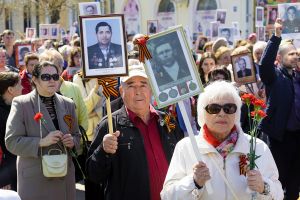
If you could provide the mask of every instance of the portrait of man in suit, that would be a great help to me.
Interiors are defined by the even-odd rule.
[[[166,40],[166,38],[163,39],[165,40],[159,40],[154,48],[153,53],[154,53],[153,57],[155,61],[154,74],[155,72],[155,78],[160,91],[164,89],[160,87],[163,86],[167,84],[174,83],[175,85],[180,83],[180,79],[181,80],[189,76],[191,76],[185,57],[182,50],[180,46],[174,45],[174,42],[170,40]]]
[[[122,46],[111,42],[113,31],[111,25],[106,22],[100,22],[96,25],[95,30],[96,36],[98,43],[88,47],[87,49],[88,53],[88,57],[89,69],[111,68],[118,67],[123,67],[122,52]]]
[[[220,35],[221,37],[225,37],[229,45],[233,45],[232,37],[231,30],[230,28],[222,28],[220,31]]]
[[[237,72],[237,76],[238,78],[242,78],[245,77],[250,76],[252,75],[251,70],[252,69],[247,68],[247,64],[245,58],[241,57],[237,59],[235,63],[235,65]]]

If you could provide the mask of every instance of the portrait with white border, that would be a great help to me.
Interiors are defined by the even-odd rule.
[[[255,67],[252,55],[251,53],[240,53],[242,54],[232,55],[231,58],[232,66],[235,83],[236,82],[240,84],[244,84],[256,82],[255,69]]]
[[[79,7],[80,15],[101,15],[100,2],[86,2],[82,3],[79,3]]]
[[[152,88],[153,95],[157,102],[158,108],[161,108],[175,103],[179,101],[201,93],[203,89],[197,70],[197,68],[190,49],[182,26],[178,26],[172,29],[152,35],[147,42],[147,47],[153,57],[149,60],[146,60],[145,68]]]
[[[127,75],[128,71],[126,42],[124,20],[124,14],[111,14],[109,15],[101,15],[79,16],[81,36],[82,55],[83,69],[84,77],[118,76],[123,76]]]

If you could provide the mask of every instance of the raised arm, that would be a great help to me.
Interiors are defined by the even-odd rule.
[[[275,81],[276,77],[276,69],[274,64],[277,54],[279,46],[281,41],[282,25],[282,21],[279,17],[274,25],[275,27],[275,33],[270,39],[263,53],[261,60],[259,64],[259,71],[261,79],[264,84],[269,85],[273,83]]]

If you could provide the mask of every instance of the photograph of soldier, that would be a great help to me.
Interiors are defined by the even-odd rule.
[[[113,31],[111,26],[109,23],[102,21],[97,24],[95,28],[96,37],[98,42],[95,44],[87,48],[88,56],[89,69],[111,68],[119,67],[123,67],[122,52],[122,47],[120,44],[116,44],[111,42]]]
[[[300,13],[296,6],[289,6],[285,11],[283,23],[283,29],[282,33],[299,33],[300,31]]]
[[[237,72],[237,77],[239,78],[243,78],[249,76],[253,75],[252,74],[251,69],[247,68],[247,63],[245,58],[242,57],[238,58],[235,62],[235,68]]]
[[[226,16],[226,10],[217,10],[217,21],[221,22],[219,23],[221,24],[225,24]]]
[[[148,24],[148,32],[149,34],[153,34],[157,32],[157,23],[154,22],[156,21],[150,21]]]
[[[172,32],[162,37],[149,41],[149,44],[153,46],[151,54],[154,57],[150,61],[154,74],[159,90],[162,91],[167,87],[172,86],[178,86],[181,82],[185,82],[192,79],[186,59],[182,49],[180,43],[178,36],[176,32]]]
[[[34,28],[26,28],[26,37],[27,39],[31,39],[35,38],[36,34],[36,29]]]

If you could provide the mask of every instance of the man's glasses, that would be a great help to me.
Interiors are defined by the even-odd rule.
[[[60,76],[58,75],[60,74],[51,74],[53,75],[49,74],[41,74],[41,80],[44,81],[50,81],[51,79],[51,77],[54,81],[58,81]]]
[[[205,111],[206,109],[207,113],[212,114],[216,114],[220,113],[221,109],[223,109],[224,113],[229,114],[234,114],[236,112],[237,108],[236,104],[229,103],[227,104],[222,105],[216,104],[209,104],[205,107]]]

